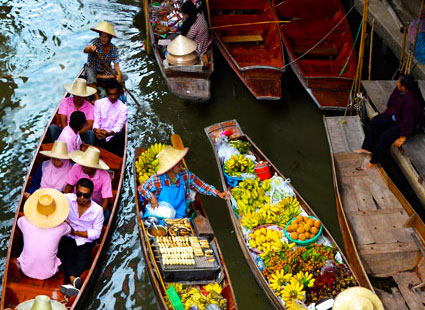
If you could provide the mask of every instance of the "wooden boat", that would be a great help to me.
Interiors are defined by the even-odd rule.
[[[147,234],[147,228],[144,223],[141,215],[145,210],[144,206],[140,199],[141,198],[137,188],[140,184],[137,177],[136,162],[138,158],[147,148],[136,148],[134,158],[134,173],[135,195],[137,216],[137,220],[139,231],[140,241],[147,271],[156,297],[158,309],[163,310],[173,309],[170,305],[169,299],[162,284],[167,285],[174,282],[163,282],[163,276],[157,272],[162,272],[158,268],[158,260],[152,250],[153,245]],[[196,216],[192,222],[196,225],[197,229],[199,235],[207,237],[211,247],[216,249],[216,256],[220,264],[220,273],[215,281],[221,284],[223,289],[221,295],[227,299],[227,310],[236,310],[238,309],[233,289],[224,259],[221,252],[220,248],[200,199],[198,195],[195,200],[191,205],[191,209],[195,212]],[[192,281],[180,282],[183,284],[193,286],[206,284],[212,281]]]
[[[214,70],[214,62],[213,58],[212,45],[210,45],[207,53],[209,60],[207,68],[203,69],[201,64],[189,66],[172,66],[163,60],[167,59],[165,55],[166,48],[164,44],[168,44],[170,41],[162,38],[154,32],[151,22],[149,22],[149,34],[153,50],[153,53],[163,76],[170,91],[176,96],[183,99],[206,101],[211,97],[210,86],[210,77]],[[148,1],[148,11],[149,21],[151,21],[153,12],[152,5],[152,1]]]
[[[352,152],[360,147],[365,136],[358,116],[350,116],[345,119],[346,123],[342,124],[342,117],[325,117],[324,121],[330,146],[333,171],[334,184],[339,221],[347,254],[353,269],[359,273],[364,273],[364,277],[368,276],[376,292],[387,310],[398,309],[424,309],[425,303],[425,262],[424,258],[425,232],[425,224],[391,180],[380,165],[373,169],[364,170],[359,168],[365,165],[370,159],[365,155]]]
[[[224,178],[222,165],[219,158],[216,146],[216,139],[222,132],[229,131],[233,132],[229,139],[236,139],[249,142],[251,146],[249,151],[254,155],[258,161],[268,162],[271,167],[271,174],[280,176],[285,179],[283,175],[260,150],[248,136],[244,134],[236,120],[231,120],[215,124],[205,128],[206,133],[214,150],[215,155],[220,174],[223,187],[226,191],[230,189]],[[233,206],[232,202],[228,201],[227,205],[231,220],[239,243],[243,253],[258,283],[272,303],[276,309],[285,309],[282,301],[273,291],[254,260],[252,254],[247,245],[247,241],[244,235],[241,223],[241,219],[235,211],[237,207]],[[323,235],[331,244],[335,246],[341,255],[342,261],[348,266],[356,281],[359,285],[370,288],[371,286],[367,278],[362,278],[358,270],[353,269],[348,265],[345,257],[328,230],[323,225]],[[309,215],[318,218],[316,214],[298,192],[293,188],[302,209]]]
[[[223,0],[210,0],[209,5],[213,37],[222,54],[232,68],[256,99],[277,100],[281,98],[281,76],[284,71],[284,61],[283,46],[280,39],[279,30],[276,20],[276,16],[268,0],[235,0],[231,1]]]
[[[308,0],[273,0],[278,19],[290,21],[289,23],[281,23],[280,28],[283,41],[293,70],[302,84],[319,108],[323,110],[345,109],[349,101],[349,95],[357,65],[356,56],[353,50],[353,40],[347,19],[340,0],[326,0],[322,1]]]
[[[101,159],[105,161],[110,168],[110,172],[112,179],[113,198],[111,198],[109,206],[110,216],[108,222],[104,224],[101,235],[91,252],[92,258],[92,263],[90,269],[84,271],[81,277],[83,284],[78,295],[68,298],[60,292],[60,287],[64,282],[64,275],[61,268],[54,276],[46,280],[39,280],[30,278],[26,276],[20,271],[15,262],[16,258],[20,255],[23,245],[23,237],[17,225],[18,218],[23,215],[23,209],[25,200],[23,196],[24,192],[30,187],[31,178],[44,159],[40,152],[44,150],[51,150],[52,144],[43,144],[46,137],[48,127],[52,124],[59,124],[59,120],[57,116],[58,108],[50,120],[39,143],[26,177],[25,181],[18,204],[11,232],[4,275],[1,303],[1,309],[14,309],[19,304],[27,300],[33,299],[38,295],[47,295],[52,299],[63,303],[70,309],[76,309],[80,307],[87,289],[90,288],[95,277],[95,271],[107,238],[109,234],[114,217],[118,207],[120,193],[125,172],[126,152],[122,158],[105,150],[99,148],[101,152]],[[125,150],[127,145],[127,124],[124,129],[125,131]],[[66,92],[65,97],[71,95]]]

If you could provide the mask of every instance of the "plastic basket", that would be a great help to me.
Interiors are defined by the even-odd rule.
[[[226,181],[226,182],[230,187],[234,187],[238,186],[239,182],[243,181],[242,180],[242,178],[240,177],[229,176],[224,170],[224,165],[223,167],[223,171],[224,177]]]
[[[287,231],[287,227],[297,218],[292,218],[287,224],[284,231],[286,236],[291,242],[295,242],[298,245],[306,246],[310,244],[315,242],[320,236],[322,232],[323,228],[323,224],[321,224],[319,231],[313,238],[306,240],[303,241],[299,240],[295,240],[291,238],[289,233]],[[310,218],[314,220],[318,220],[318,219],[312,216],[309,216]]]

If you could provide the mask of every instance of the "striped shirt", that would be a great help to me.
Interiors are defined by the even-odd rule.
[[[186,35],[187,38],[194,40],[197,44],[197,50],[200,55],[202,55],[206,53],[211,42],[209,38],[209,34],[208,25],[203,15],[202,15],[198,13],[197,18],[195,22],[191,27]]]
[[[100,58],[104,60],[107,65],[111,67],[111,61],[115,64],[119,63],[118,49],[113,43],[109,43],[110,46],[107,53],[103,55],[103,45],[101,42],[100,38],[96,38],[92,40],[87,45],[96,46],[98,54],[99,54]],[[88,58],[87,62],[88,66],[94,68],[97,73],[102,74],[110,74],[108,70],[101,65],[99,60],[95,53],[88,53]]]
[[[168,177],[166,173],[159,176],[156,173],[148,179],[144,184],[140,185],[138,189],[141,196],[147,200],[151,200],[154,192],[158,198],[162,188],[162,182],[163,180],[166,186],[176,187],[180,187],[180,182],[178,176],[175,183],[171,183],[171,181]],[[191,172],[187,170],[183,170],[177,175],[182,177],[184,182],[186,200],[190,200],[190,190],[192,189],[201,194],[215,196],[220,192],[214,187],[204,182]]]

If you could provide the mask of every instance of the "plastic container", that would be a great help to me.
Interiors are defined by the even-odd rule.
[[[292,218],[285,227],[285,229],[284,231],[286,236],[291,242],[295,242],[298,245],[306,246],[310,244],[315,242],[318,239],[322,232],[323,228],[323,224],[321,224],[319,231],[313,238],[306,240],[303,241],[299,240],[295,240],[291,238],[289,233],[287,231],[287,227],[297,218]],[[310,218],[314,220],[318,220],[318,219],[312,216],[309,216]]]
[[[240,177],[229,176],[224,170],[224,165],[223,167],[223,172],[226,182],[230,187],[234,187],[238,186],[239,182],[243,181],[242,180],[242,178]]]
[[[265,162],[261,162],[256,164],[255,167],[255,171],[257,175],[261,180],[265,180],[271,178],[272,175],[271,174],[270,164],[266,161]]]

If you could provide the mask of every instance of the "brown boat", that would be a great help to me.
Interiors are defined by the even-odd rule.
[[[211,22],[213,37],[223,56],[232,68],[256,99],[277,100],[281,99],[281,77],[284,70],[284,57],[283,46],[280,37],[278,24],[276,24],[277,17],[268,0],[208,0],[211,16]]]
[[[144,223],[141,216],[145,210],[145,207],[141,201],[139,193],[137,188],[140,184],[137,177],[136,162],[138,158],[147,148],[136,148],[134,158],[134,176],[135,192],[137,219],[139,231],[140,241],[147,271],[156,297],[158,309],[165,310],[172,310],[168,296],[165,290],[169,284],[177,284],[172,281],[167,281],[164,277],[162,266],[158,257],[152,249],[154,245],[147,234],[147,228]],[[227,310],[236,310],[238,309],[233,289],[227,269],[226,265],[216,238],[198,194],[196,200],[191,203],[191,209],[195,216],[192,222],[198,235],[206,238],[213,249],[215,249],[215,255],[220,266],[220,271],[217,277],[213,280],[205,280],[201,279],[176,282],[192,287],[202,285],[213,282],[219,283],[222,287],[221,295],[227,299]]]
[[[198,62],[193,65],[169,65],[166,59],[166,46],[170,43],[171,39],[176,37],[176,35],[168,33],[168,30],[153,28],[151,21],[153,21],[153,15],[158,10],[154,10],[152,6],[153,1],[148,0],[149,34],[153,50],[153,53],[163,76],[170,91],[176,96],[183,99],[206,101],[210,98],[211,94],[210,87],[210,77],[214,70],[214,62],[213,57],[212,46],[211,44],[207,52],[209,61],[207,67],[203,68],[200,57]],[[167,35],[167,38],[161,37]]]
[[[231,133],[230,139],[235,141],[235,139],[250,143],[250,151],[256,158],[257,162],[269,162],[272,175],[277,175],[285,179],[283,175],[260,150],[248,136],[244,134],[236,120],[231,120],[215,124],[205,128],[205,131],[213,148],[220,174],[223,188],[227,190],[231,189],[225,179],[223,172],[223,167],[219,158],[216,146],[216,138],[220,136],[223,132],[227,132]],[[268,282],[255,262],[251,252],[247,245],[247,241],[242,230],[241,219],[235,211],[237,208],[232,205],[232,202],[228,201],[227,205],[230,217],[233,224],[236,235],[242,251],[258,283],[264,291],[276,309],[285,309],[284,304],[278,295],[276,295],[270,287]],[[359,276],[363,275],[349,265],[342,252],[329,232],[323,224],[323,235],[337,250],[341,256],[342,263],[346,264],[354,277],[355,282],[359,285],[371,288],[367,278],[363,279]],[[302,209],[310,216],[318,218],[316,214],[298,192],[291,186]]]
[[[380,165],[373,169],[362,169],[368,162],[370,158],[363,154],[358,154],[352,151],[360,148],[364,138],[364,134],[359,117],[355,116],[345,117],[345,123],[341,117],[325,117],[324,121],[330,146],[333,171],[334,186],[336,198],[339,221],[347,254],[353,269],[357,274],[363,274],[362,278],[369,278],[375,291],[383,302],[385,309],[390,310],[425,309],[425,262],[424,258],[425,234],[425,224],[388,176]]]
[[[11,232],[4,275],[1,303],[1,309],[14,309],[19,304],[27,300],[33,299],[38,295],[47,295],[52,299],[63,303],[70,309],[76,309],[81,306],[85,293],[92,283],[94,279],[95,271],[111,227],[118,205],[120,193],[125,171],[126,151],[122,158],[105,150],[101,149],[101,159],[105,161],[111,169],[109,171],[112,177],[112,184],[113,196],[108,207],[110,211],[110,217],[107,223],[104,224],[101,235],[91,252],[92,258],[92,263],[90,269],[84,271],[81,277],[83,284],[78,295],[68,298],[60,292],[60,287],[64,282],[64,275],[61,268],[54,276],[46,280],[39,280],[30,278],[26,276],[20,271],[15,262],[16,258],[19,257],[23,247],[23,238],[22,234],[17,226],[17,221],[19,217],[23,216],[23,209],[25,200],[23,196],[24,192],[30,187],[32,177],[39,166],[45,159],[40,153],[40,151],[51,149],[52,144],[42,144],[46,137],[48,126],[51,124],[59,124],[58,109],[57,109],[50,120],[41,138],[30,167],[28,171],[18,204]],[[127,145],[127,124],[124,129],[125,131],[125,150]],[[66,92],[65,97],[71,95]]]

